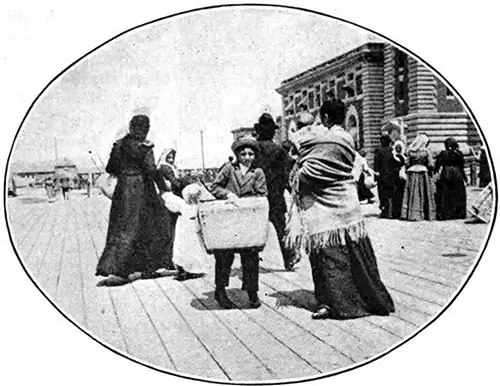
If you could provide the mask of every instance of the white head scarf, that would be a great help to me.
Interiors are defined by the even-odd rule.
[[[430,139],[427,135],[427,134],[420,132],[411,144],[409,145],[408,150],[411,151],[420,151],[426,149],[430,141]]]
[[[172,148],[168,148],[164,149],[161,155],[159,160],[158,165],[166,165],[170,167],[173,171],[176,178],[179,178],[179,172],[176,166],[167,162],[167,158],[173,151],[176,155],[176,150]]]

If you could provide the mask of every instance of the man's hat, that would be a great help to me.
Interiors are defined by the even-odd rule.
[[[258,133],[262,133],[271,131],[275,131],[280,128],[278,127],[274,121],[273,117],[268,113],[263,113],[260,117],[258,122],[254,127],[257,132]]]

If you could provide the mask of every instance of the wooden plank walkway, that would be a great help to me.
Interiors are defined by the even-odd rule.
[[[303,260],[294,273],[283,270],[278,246],[273,233],[262,257],[260,283],[263,306],[256,310],[248,309],[246,294],[241,292],[241,267],[235,262],[229,294],[237,308],[230,310],[220,309],[213,298],[213,269],[202,279],[178,282],[169,277],[135,282],[121,287],[97,287],[98,278],[94,274],[96,264],[105,242],[110,201],[99,195],[90,199],[75,193],[70,201],[59,201],[50,206],[44,199],[42,191],[23,191],[20,197],[8,200],[8,214],[10,227],[17,250],[29,272],[46,294],[74,321],[99,340],[130,357],[164,370],[215,380],[251,381],[295,379],[329,373],[348,367],[382,353],[416,332],[443,308],[460,287],[475,262],[488,228],[486,224],[466,224],[462,221],[414,223],[379,219],[372,207],[364,207],[371,236],[378,258],[381,274],[396,303],[396,313],[389,317],[373,316],[357,320],[337,321],[333,320],[311,321],[310,312],[314,305],[313,288],[309,263]],[[470,202],[476,194],[477,190],[469,190]]]

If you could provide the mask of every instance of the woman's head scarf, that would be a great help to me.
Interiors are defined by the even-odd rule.
[[[160,157],[159,164],[166,164],[171,165],[167,163],[167,159],[169,155],[173,154],[175,157],[176,153],[176,150],[172,148],[168,148],[164,149],[161,156]]]
[[[428,145],[430,141],[430,138],[424,133],[419,133],[412,143],[410,145],[408,149],[410,151],[420,151],[425,149]]]
[[[150,121],[148,116],[144,115],[136,115],[132,117],[129,126],[129,134],[134,138],[141,141],[145,140],[149,131],[150,125]]]

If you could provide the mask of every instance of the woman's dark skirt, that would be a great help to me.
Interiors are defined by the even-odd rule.
[[[465,219],[467,214],[466,209],[466,191],[464,178],[460,167],[446,166],[442,170],[440,178],[437,184],[437,189],[436,200],[438,212],[438,220]]]
[[[325,307],[329,309],[332,318],[341,319],[356,318],[371,315],[387,315],[395,310],[393,300],[381,280],[377,265],[375,254],[369,237],[365,236],[357,241],[348,240],[345,246],[333,246],[323,248],[310,254],[311,265],[316,297],[318,308]]]
[[[138,175],[134,176],[123,176],[119,178],[112,200],[106,244],[97,266],[96,275],[103,276],[115,275],[125,277],[134,272],[142,272],[149,273],[161,268],[173,269],[172,257],[173,239],[177,215],[170,214],[164,206],[155,188],[153,180]]]
[[[432,220],[436,220],[436,207],[433,183],[430,178],[427,172],[408,172],[408,180],[406,185],[402,202],[401,219],[413,221]]]

